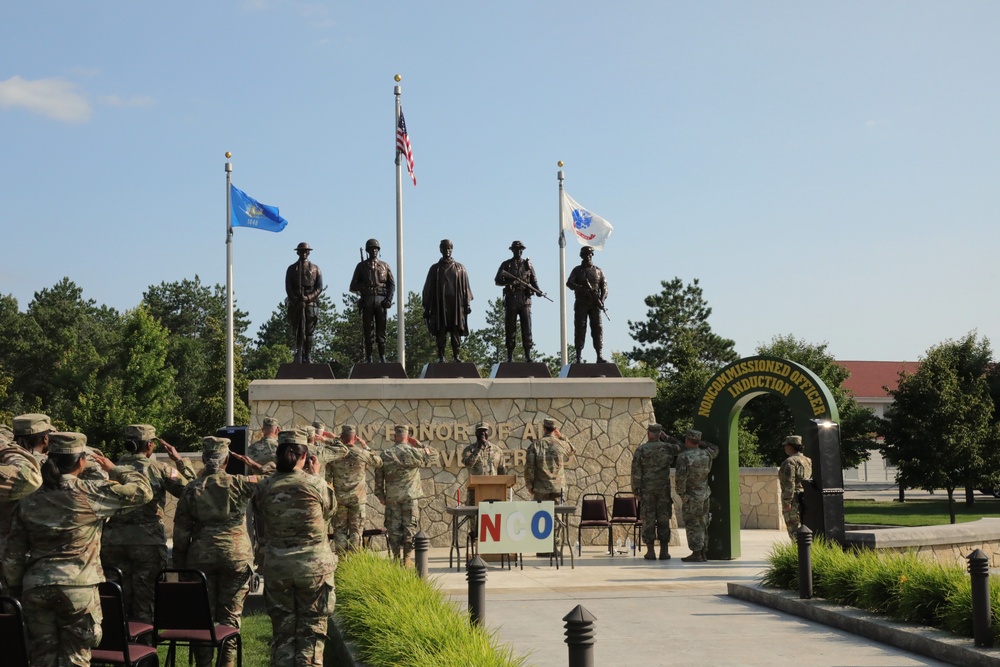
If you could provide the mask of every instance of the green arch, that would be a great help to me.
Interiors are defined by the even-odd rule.
[[[694,428],[701,431],[704,439],[719,445],[721,451],[713,467],[710,478],[712,519],[709,528],[709,557],[713,559],[732,559],[740,556],[740,499],[738,453],[738,422],[743,407],[757,396],[773,394],[782,398],[793,415],[796,432],[804,436],[809,432],[810,420],[819,419],[839,422],[839,413],[831,393],[823,381],[809,369],[791,360],[762,355],[739,359],[720,370],[708,381],[700,399],[694,419]]]

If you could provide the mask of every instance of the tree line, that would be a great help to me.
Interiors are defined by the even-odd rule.
[[[185,450],[196,449],[201,437],[224,425],[226,292],[221,285],[206,285],[197,277],[149,286],[137,307],[121,312],[85,298],[82,289],[68,278],[38,292],[22,312],[14,296],[0,294],[0,420],[25,412],[47,412],[58,427],[86,432],[91,443],[117,455],[125,424],[152,423],[167,441]],[[1000,385],[988,342],[971,335],[930,349],[917,374],[902,378],[885,421],[857,403],[842,386],[849,373],[835,362],[825,343],[809,343],[787,333],[758,346],[752,353],[786,358],[813,370],[830,388],[840,412],[844,467],[853,467],[867,459],[872,448],[880,445],[889,461],[899,466],[901,483],[909,487],[959,488],[967,484],[994,485],[1000,430],[993,407]],[[661,282],[661,292],[645,297],[646,319],[627,322],[634,347],[611,355],[625,376],[650,376],[658,386],[653,405],[657,420],[674,434],[690,427],[697,403],[711,375],[740,357],[733,341],[714,333],[709,322],[711,311],[697,278],[688,284],[678,278]],[[247,392],[251,380],[273,378],[280,364],[292,361],[293,345],[281,302],[251,339],[247,313],[235,308],[235,423],[249,423]],[[363,351],[361,319],[355,295],[343,294],[338,304],[326,293],[320,301],[314,358],[329,363],[337,377],[345,378]],[[747,466],[778,465],[784,458],[781,442],[794,428],[791,414],[777,396],[762,396],[748,403],[740,417],[740,463]],[[462,353],[484,373],[505,358],[503,300],[490,300],[484,327],[470,332]],[[410,291],[405,305],[406,371],[413,378],[436,356],[434,343],[425,329],[421,296]],[[558,354],[535,353],[557,375],[560,362]],[[397,321],[393,316],[388,323],[388,340],[395,341]],[[396,346],[388,345],[388,360],[396,361]],[[515,358],[524,359],[519,342]]]

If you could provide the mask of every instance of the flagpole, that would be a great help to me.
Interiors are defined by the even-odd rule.
[[[561,169],[557,172],[559,195],[559,213],[558,218],[559,230],[560,280],[560,303],[561,365],[566,366],[568,362],[567,317],[566,270],[565,250],[566,246],[566,241],[563,223],[563,207],[564,173],[561,168],[564,163],[559,160],[558,165]]]
[[[402,197],[402,168],[399,150],[397,148],[395,157],[396,217],[396,237],[397,259],[396,276],[397,334],[398,359],[405,369],[406,364],[405,347],[405,303],[403,254],[403,220]],[[394,141],[399,123],[401,108],[401,85],[394,85],[395,105],[395,122],[393,128]],[[398,83],[401,79],[401,75],[397,74],[393,78]]]
[[[232,245],[233,231],[231,217],[231,181],[232,165],[228,160],[232,154],[227,151],[224,156],[228,159],[225,164],[226,180],[226,236],[227,258],[226,281],[227,308],[226,319],[226,348],[225,425],[230,426],[234,425],[234,336],[233,293],[233,250]]]

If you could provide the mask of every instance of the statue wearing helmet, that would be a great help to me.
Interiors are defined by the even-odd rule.
[[[395,285],[391,267],[385,262],[378,259],[380,245],[377,239],[372,238],[367,241],[365,247],[368,257],[357,264],[350,285],[350,291],[359,295],[359,308],[362,316],[365,362],[373,362],[373,347],[377,344],[380,363],[386,363],[385,355],[387,310],[391,307]]]

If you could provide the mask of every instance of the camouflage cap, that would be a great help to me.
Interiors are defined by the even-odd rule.
[[[8,426],[4,424],[0,426],[0,445],[10,444],[14,439],[13,430]]]
[[[795,435],[791,435],[786,437],[782,444],[785,445],[791,445],[801,449],[802,446],[802,440],[801,436]]]
[[[304,428],[296,428],[282,431],[278,434],[278,440],[279,444],[290,444],[305,445],[307,444],[308,436]]]
[[[409,435],[410,431],[408,426],[404,425],[395,425],[394,430],[395,435]]]
[[[647,426],[647,432],[652,433],[663,433],[663,426],[658,423],[652,423]]]
[[[265,417],[262,422],[264,427],[275,427],[279,426],[278,420],[272,417]]]
[[[312,422],[312,426],[317,432],[321,432],[326,430],[326,425],[321,421],[316,421]]]
[[[552,429],[558,428],[558,423],[552,418],[543,418],[543,427],[547,428]]]
[[[310,425],[311,426],[307,426],[301,427],[306,435],[307,439],[312,440],[315,438],[317,431],[315,427]]]
[[[475,431],[477,433],[481,431],[485,431],[488,435],[492,433],[492,428],[488,422],[483,421],[476,424]]]
[[[229,446],[231,442],[229,439],[212,436],[202,438],[202,450],[203,454],[208,455],[220,456],[229,454]]]
[[[15,437],[33,435],[54,431],[50,418],[46,414],[30,413],[17,416],[13,419],[13,427],[12,432]]]
[[[52,432],[49,436],[49,445],[48,450],[49,454],[74,454],[86,452],[87,448],[86,445],[87,439],[84,434],[75,432]]]
[[[355,433],[355,427],[351,425],[346,424],[341,427],[341,434],[347,436],[351,435]]]
[[[125,438],[130,440],[147,441],[151,440],[156,437],[155,427],[148,424],[134,424],[126,426],[124,432]]]
[[[690,440],[696,442],[700,442],[702,437],[702,432],[694,429],[688,429],[685,434],[685,440]]]

